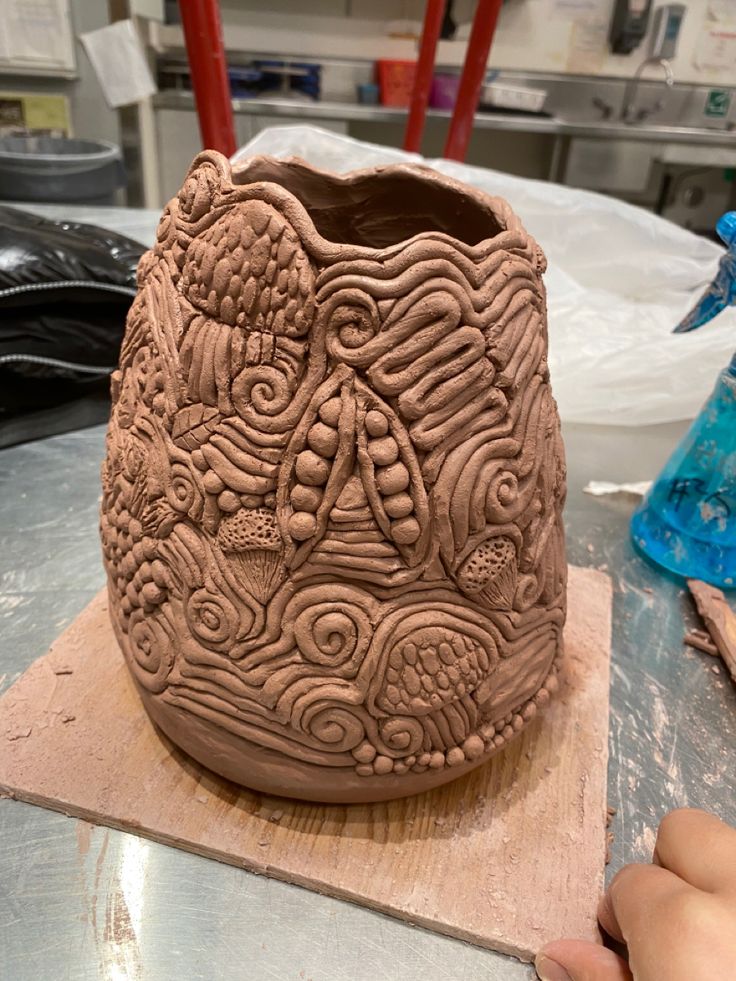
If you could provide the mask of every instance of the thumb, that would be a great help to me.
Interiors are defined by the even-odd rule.
[[[535,967],[541,981],[634,981],[626,963],[613,952],[597,944],[579,940],[559,940],[546,945],[540,950],[535,960]]]

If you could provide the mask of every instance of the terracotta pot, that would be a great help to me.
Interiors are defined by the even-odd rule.
[[[370,801],[411,794],[442,784],[481,764],[524,726],[555,688],[565,607],[564,466],[557,414],[548,379],[543,255],[506,204],[420,167],[392,166],[337,177],[299,162],[257,158],[235,172],[216,152],[196,157],[180,195],[164,211],[154,249],[144,256],[113,388],[114,399],[103,478],[102,534],[113,624],[145,707],[171,740],[212,770],[257,790],[321,801]]]

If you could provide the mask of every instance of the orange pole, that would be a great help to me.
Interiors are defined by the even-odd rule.
[[[217,150],[229,157],[235,152],[236,144],[232,106],[218,0],[179,0],[179,5],[203,147]]]
[[[418,152],[421,144],[433,76],[437,42],[440,34],[446,4],[446,0],[427,0],[422,34],[409,114],[406,127],[404,142],[404,150]]]
[[[472,131],[474,116],[479,100],[489,54],[501,6],[503,0],[479,0],[470,35],[456,103],[449,129],[444,151],[445,158],[464,161]]]

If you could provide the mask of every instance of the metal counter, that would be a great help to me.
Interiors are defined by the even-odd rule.
[[[20,802],[0,799],[0,977],[15,981],[167,981],[171,979],[313,981],[515,981],[535,976],[529,966],[352,905],[122,833],[88,825]],[[627,534],[632,499],[589,497],[581,489],[591,479],[638,480],[654,476],[684,427],[664,426],[635,429],[566,426],[570,489],[566,513],[570,561],[607,569],[615,583],[610,737],[609,802],[616,810],[610,874],[626,862],[650,859],[658,820],[670,808],[683,805],[703,806],[736,824],[736,691],[717,659],[682,648],[683,623],[692,619],[690,600],[678,585],[662,578],[633,553]],[[5,691],[95,594],[104,582],[96,527],[104,430],[98,427],[0,451],[0,692]],[[150,240],[152,214],[133,220],[128,214],[126,231]],[[75,211],[75,216],[120,226],[114,212]]]
[[[736,134],[733,130],[673,125],[656,125],[641,123],[630,125],[616,120],[606,121],[567,120],[560,117],[537,115],[528,113],[492,112],[480,110],[474,116],[474,128],[571,137],[586,137],[643,142],[681,143],[726,147],[732,150],[736,162]],[[303,120],[323,120],[405,122],[408,110],[374,105],[363,105],[349,102],[305,101],[258,97],[251,99],[233,99],[233,109],[236,114],[277,116]],[[154,98],[154,108],[195,110],[192,93],[170,91],[161,93]],[[428,109],[427,119],[450,119],[452,114],[449,110]]]

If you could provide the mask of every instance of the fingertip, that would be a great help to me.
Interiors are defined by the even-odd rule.
[[[601,898],[598,905],[597,914],[598,922],[606,934],[620,943],[624,943],[624,938],[616,917],[613,907],[610,890],[609,888]]]
[[[615,874],[599,903],[597,912],[598,920],[605,933],[620,943],[626,942],[616,911],[617,904],[620,904],[620,896],[631,891],[630,884],[637,881],[642,874],[642,870],[648,867],[633,863],[624,866]]]
[[[655,853],[672,839],[679,840],[683,835],[695,837],[706,828],[719,827],[725,824],[718,815],[699,808],[681,807],[670,811],[663,816],[658,826],[655,847]]]
[[[669,873],[650,864],[638,863],[631,863],[622,867],[613,877],[598,906],[598,920],[606,933],[619,942],[625,942],[626,921],[630,918],[629,914],[640,907],[644,896],[650,889],[653,881],[657,882],[662,875],[669,876]]]
[[[721,820],[713,813],[697,807],[682,806],[682,807],[673,808],[664,815],[660,822],[660,827],[663,825],[676,824],[682,821],[699,820]]]
[[[540,952],[535,959],[534,966],[540,981],[574,981],[565,968],[552,958]]]
[[[625,962],[613,952],[597,944],[585,941],[573,940],[558,940],[544,946],[539,952],[535,960],[535,968],[541,981],[632,981],[632,976]]]

